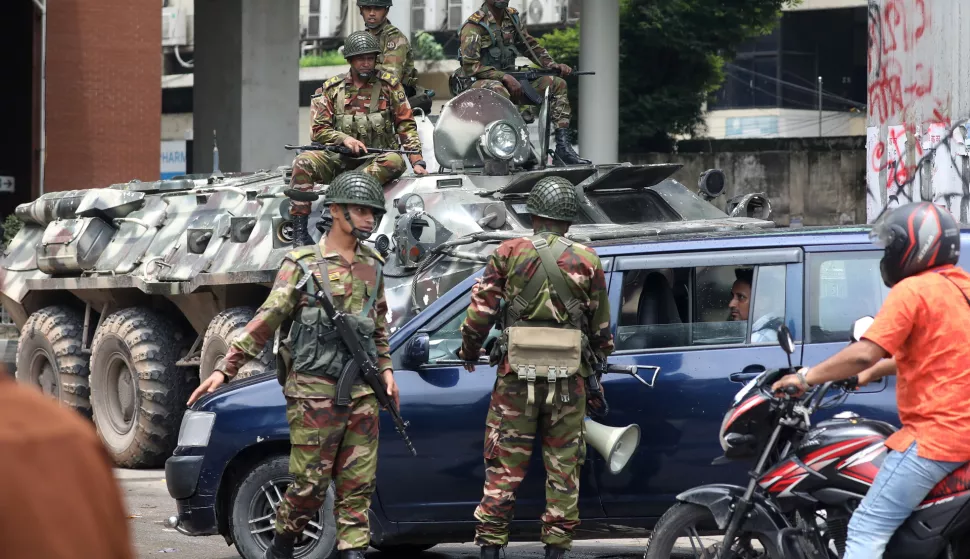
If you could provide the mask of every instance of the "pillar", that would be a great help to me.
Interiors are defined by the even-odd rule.
[[[409,42],[413,42],[411,25],[412,11],[412,4],[411,0],[395,0],[388,14],[388,19],[408,38]]]
[[[297,143],[299,136],[299,0],[195,0],[195,39],[193,103],[193,156],[195,173],[212,172],[213,129],[217,136],[220,171],[225,172],[270,169],[291,163],[296,152],[284,150],[284,145]]]
[[[596,76],[579,77],[579,152],[582,157],[589,159],[595,164],[616,162],[618,157],[619,65],[619,0],[583,0],[580,30],[580,70],[596,71]]]

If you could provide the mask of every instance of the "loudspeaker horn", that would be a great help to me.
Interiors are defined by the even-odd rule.
[[[612,427],[601,424],[587,417],[585,421],[587,442],[603,456],[605,457],[611,474],[618,474],[627,464],[638,446],[640,439],[640,427],[636,424],[632,424],[625,427]]]

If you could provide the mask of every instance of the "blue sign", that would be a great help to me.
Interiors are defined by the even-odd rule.
[[[778,116],[757,116],[755,117],[732,117],[726,119],[726,136],[766,136],[778,134]]]
[[[169,179],[175,176],[186,174],[187,159],[186,156],[186,141],[182,140],[176,141],[161,141],[161,147],[160,170],[160,179],[163,180]]]

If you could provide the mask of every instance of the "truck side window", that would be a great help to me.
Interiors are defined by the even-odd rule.
[[[680,268],[633,270],[624,273],[621,306],[615,343],[617,350],[628,350],[717,345],[740,345],[748,341],[749,325],[755,328],[754,344],[770,342],[785,315],[785,266],[760,267],[760,275],[756,275],[756,267],[724,266],[701,266],[694,268]],[[752,283],[756,284],[755,294],[752,289]]]
[[[864,315],[876,316],[889,291],[882,281],[879,266],[882,251],[860,251],[858,252],[820,253],[811,254],[808,261],[809,283],[808,311],[809,319],[809,343],[845,342],[849,340],[853,322]]]

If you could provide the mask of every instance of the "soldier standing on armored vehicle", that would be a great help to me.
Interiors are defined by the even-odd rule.
[[[315,93],[311,101],[311,137],[314,142],[348,148],[354,156],[328,151],[305,151],[294,159],[290,187],[299,190],[311,190],[314,182],[328,183],[341,171],[361,168],[383,185],[403,175],[408,167],[402,156],[396,153],[367,154],[366,148],[399,149],[397,138],[401,140],[405,150],[417,152],[409,155],[415,174],[427,174],[426,164],[421,155],[422,147],[407,96],[397,77],[387,70],[376,71],[376,60],[381,51],[377,39],[365,30],[349,34],[345,42],[344,55],[351,65],[350,72],[329,78]],[[290,206],[295,246],[312,244],[306,232],[311,202],[292,200]]]
[[[566,165],[590,165],[590,161],[579,157],[572,148],[569,139],[569,127],[571,116],[571,108],[567,95],[567,86],[563,78],[572,74],[572,69],[566,64],[556,64],[549,54],[527,31],[524,24],[520,23],[518,12],[513,8],[508,8],[508,0],[486,0],[480,9],[469,17],[459,32],[460,45],[459,55],[461,66],[455,75],[460,83],[474,80],[470,87],[491,89],[518,104],[521,102],[522,88],[517,78],[506,73],[515,70],[515,59],[523,52],[531,60],[543,68],[558,69],[561,76],[542,76],[532,82],[532,86],[541,94],[550,89],[552,119],[556,124],[556,154]]]
[[[506,240],[491,254],[480,284],[474,291],[461,329],[463,341],[459,356],[473,372],[482,344],[499,315],[500,301],[507,302],[501,322],[502,333],[491,352],[491,364],[499,364],[486,423],[484,454],[486,469],[483,499],[474,514],[478,522],[475,543],[482,547],[481,558],[498,559],[499,548],[507,544],[516,491],[526,473],[539,424],[543,434],[543,457],[546,468],[546,508],[542,518],[542,540],[546,545],[546,558],[560,558],[571,548],[573,532],[579,524],[578,498],[580,469],[585,460],[584,418],[588,404],[598,409],[605,403],[601,391],[586,390],[596,386],[597,372],[613,349],[613,338],[609,329],[610,311],[604,271],[595,251],[563,237],[580,208],[575,188],[567,179],[546,176],[535,185],[526,205],[533,221],[534,237]]]
[[[413,52],[407,37],[388,20],[388,14],[393,4],[392,0],[356,0],[367,30],[378,39],[381,52],[377,60],[377,71],[384,70],[390,73],[404,88],[410,104],[414,109],[419,107],[427,114],[431,112],[431,98],[424,89],[417,86],[417,73],[415,69]]]
[[[322,506],[331,477],[335,484],[334,512],[337,526],[337,546],[343,559],[362,559],[369,542],[369,508],[375,484],[379,428],[379,401],[369,384],[352,384],[349,405],[339,405],[338,381],[345,363],[352,357],[335,333],[334,325],[319,303],[313,300],[310,285],[316,283],[325,291],[328,286],[336,308],[352,318],[370,359],[374,360],[396,408],[399,403],[398,389],[393,378],[386,326],[386,306],[380,254],[362,243],[377,226],[386,209],[381,185],[371,176],[356,170],[339,175],[328,188],[326,200],[333,214],[333,226],[317,245],[292,250],[284,259],[272,291],[241,336],[232,341],[228,354],[189,399],[189,404],[232,378],[243,364],[256,357],[286,318],[294,319],[287,342],[292,359],[285,369],[284,393],[286,397],[291,446],[289,472],[295,476],[278,508],[274,540],[263,559],[292,558],[294,544],[312,516]]]

